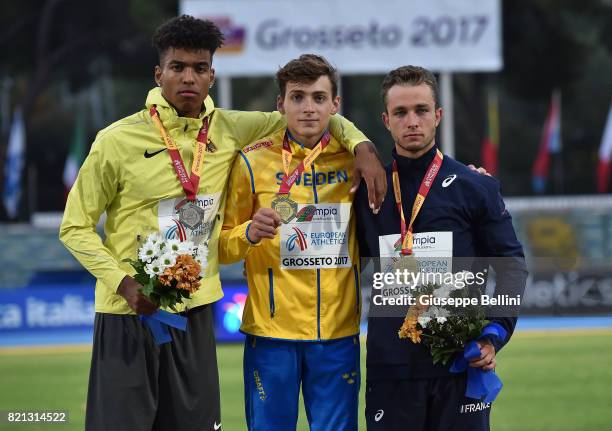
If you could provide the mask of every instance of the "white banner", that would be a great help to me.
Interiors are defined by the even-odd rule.
[[[220,27],[226,38],[225,46],[215,55],[214,63],[220,74],[227,76],[253,76],[274,74],[280,66],[304,53],[317,53],[324,56],[345,74],[385,73],[394,68],[408,64],[419,65],[435,71],[496,71],[502,69],[501,36],[501,13],[499,0],[311,0],[307,1],[279,0],[181,0],[181,13],[212,20]]]

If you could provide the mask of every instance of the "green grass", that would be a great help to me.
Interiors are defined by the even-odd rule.
[[[517,430],[537,431],[541,430],[570,431],[612,429],[612,332],[594,332],[536,334],[522,333],[516,334],[509,346],[500,354],[498,372],[505,385],[492,411],[492,429],[496,431]],[[55,430],[83,430],[87,380],[90,355],[88,351],[80,352],[24,350],[0,350],[0,410],[69,410],[70,424],[51,426]],[[223,424],[226,431],[244,431],[241,346],[231,345],[218,347],[221,387]],[[50,430],[50,425],[9,425],[0,421],[0,430]],[[302,409],[297,430],[308,430],[305,415]],[[360,412],[360,429],[365,429],[363,414],[363,393],[362,389]]]

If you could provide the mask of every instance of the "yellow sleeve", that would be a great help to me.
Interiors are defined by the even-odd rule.
[[[114,198],[119,184],[117,169],[119,165],[116,161],[109,160],[108,149],[108,142],[104,142],[104,138],[98,138],[94,143],[90,152],[80,170],[76,181],[69,193],[60,229],[59,237],[61,241],[80,263],[94,276],[106,286],[113,287],[113,294],[127,273],[120,268],[117,260],[105,246],[96,231],[96,226],[101,215]]]
[[[270,112],[252,112],[232,111],[239,115],[236,119],[236,134],[239,138],[238,143],[238,151],[257,140],[270,135],[278,130],[287,126],[285,118],[278,111]],[[329,127],[332,136],[353,154],[357,145],[362,142],[370,140],[354,124],[339,114],[332,116]]]
[[[227,192],[227,199],[225,207],[224,221],[220,235],[219,248],[219,263],[224,264],[235,263],[245,258],[253,247],[258,246],[262,243],[252,244],[245,235],[250,224],[254,206],[254,180],[251,168],[243,153],[239,153],[234,162],[229,181]]]
[[[361,132],[353,123],[342,116],[338,114],[331,116],[329,127],[331,135],[347,149],[352,154],[354,154],[356,146],[360,143],[369,140],[366,135]]]
[[[283,115],[276,111],[272,112],[246,111],[232,111],[237,115],[235,123],[236,129],[235,133],[238,138],[238,148],[235,149],[239,151],[246,146],[260,139],[270,135],[278,130],[287,126],[286,120]]]

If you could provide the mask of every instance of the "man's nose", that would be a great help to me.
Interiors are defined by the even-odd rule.
[[[305,98],[304,100],[304,104],[303,106],[304,112],[314,112],[314,105],[313,101],[309,98]]]
[[[182,78],[183,82],[187,84],[191,84],[195,81],[194,77],[194,73],[192,69],[193,68],[187,67],[183,70]]]
[[[408,127],[414,128],[418,127],[419,123],[419,119],[418,115],[414,112],[409,112],[406,117],[406,123]]]

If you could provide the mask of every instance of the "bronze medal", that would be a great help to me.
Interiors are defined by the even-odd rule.
[[[403,255],[396,261],[394,257],[394,262],[392,266],[393,270],[400,270],[401,272],[406,271],[410,273],[416,273],[419,271],[418,264],[416,258],[412,255]]]
[[[294,201],[290,199],[288,195],[282,194],[284,195],[279,195],[273,200],[271,205],[272,209],[276,211],[279,215],[283,223],[287,223],[294,219],[297,213],[298,204]]]

